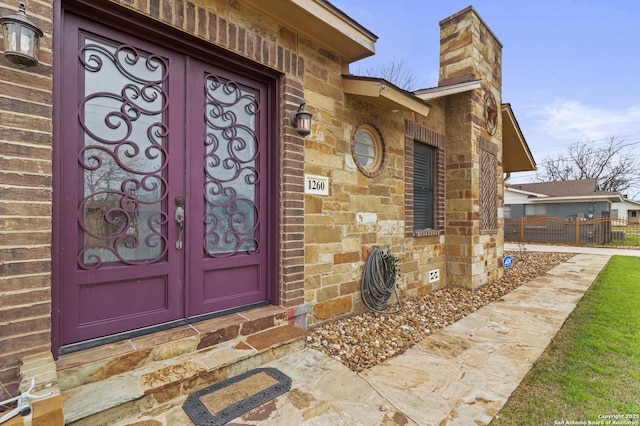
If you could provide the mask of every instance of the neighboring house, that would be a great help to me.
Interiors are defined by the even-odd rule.
[[[570,220],[599,218],[603,216],[610,216],[612,212],[612,202],[622,202],[622,197],[618,192],[602,191],[597,188],[597,179],[583,179],[579,180],[520,184],[505,184],[505,196],[504,200],[505,218],[518,219],[522,217],[545,216],[552,216]]]
[[[325,0],[149,1],[42,0],[30,3],[26,13],[44,32],[38,67],[19,69],[0,58],[1,113],[0,236],[0,381],[15,391],[20,363],[26,355],[45,354],[60,361],[89,347],[102,348],[128,337],[219,317],[225,323],[237,321],[232,313],[266,305],[289,323],[303,328],[365,310],[358,291],[364,263],[372,247],[388,246],[400,259],[403,298],[450,284],[474,289],[503,275],[503,173],[536,168],[509,104],[502,103],[502,45],[471,6],[441,22],[439,86],[410,93],[382,79],[349,75],[349,63],[373,55],[377,37]],[[299,134],[290,118],[304,102],[312,117],[310,135]],[[196,342],[198,349],[212,344],[213,338]]]
[[[640,223],[640,202],[632,200],[629,200],[626,196],[622,196],[622,201],[617,201],[612,203],[611,208],[611,217],[617,219],[625,220],[629,223]]]

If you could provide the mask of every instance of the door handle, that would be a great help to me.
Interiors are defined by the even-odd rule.
[[[184,206],[184,201],[183,197],[179,196],[175,199],[176,208],[175,213],[175,220],[178,224],[180,229],[179,230],[178,238],[176,242],[176,249],[180,251],[183,247],[183,243],[182,240],[184,229],[185,214],[183,204]]]
[[[175,219],[176,221],[180,226],[182,229],[184,222],[185,218],[184,217],[184,208],[182,207],[177,207],[176,210],[175,215]]]

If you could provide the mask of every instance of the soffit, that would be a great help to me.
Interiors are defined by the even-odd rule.
[[[532,171],[537,170],[537,166],[512,110],[510,104],[506,103],[501,105],[503,151],[503,169],[505,173],[513,172]]]
[[[329,2],[322,0],[245,0],[252,6],[275,19],[284,23],[289,27],[324,45],[330,50],[338,53],[351,62],[371,56],[375,54],[375,43],[378,37]]]
[[[428,116],[431,105],[415,96],[411,93],[399,88],[385,80],[380,78],[349,75],[343,75],[343,92],[349,94],[364,97],[369,101],[390,110],[401,110],[415,112],[426,117]]]
[[[415,96],[423,100],[427,101],[448,96],[471,91],[482,87],[482,80],[473,80],[464,82],[441,86],[416,90],[414,93]]]

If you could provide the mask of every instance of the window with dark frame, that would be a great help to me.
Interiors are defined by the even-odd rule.
[[[405,120],[405,174],[406,178],[405,187],[405,237],[427,237],[444,235],[445,227],[445,136],[434,130],[418,124],[409,120]]]
[[[420,142],[414,142],[414,176],[413,189],[414,203],[413,207],[414,215],[414,231],[418,231],[434,229],[435,206],[434,202],[435,186],[435,148]]]

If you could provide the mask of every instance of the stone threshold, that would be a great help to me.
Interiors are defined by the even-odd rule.
[[[265,306],[235,313],[132,338],[63,355],[56,361],[60,389],[65,390],[69,388],[99,380],[121,373],[141,364],[146,359],[160,360],[177,356],[207,348],[223,342],[252,334],[277,325],[287,324],[287,312],[284,308],[273,306]],[[102,370],[99,375],[94,374],[96,369]]]

